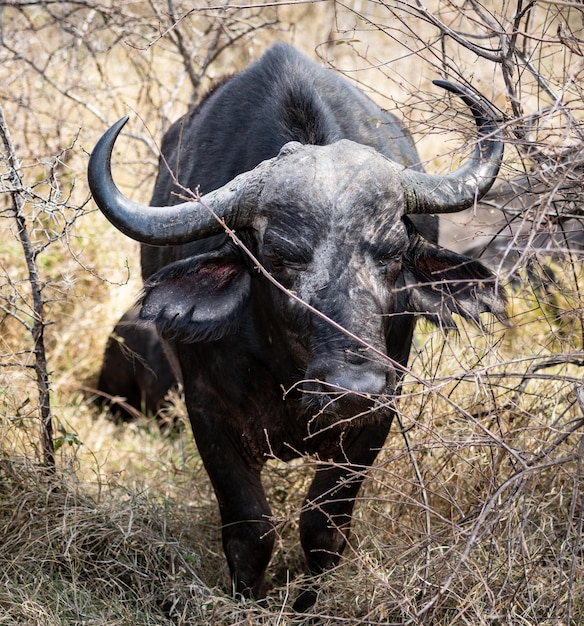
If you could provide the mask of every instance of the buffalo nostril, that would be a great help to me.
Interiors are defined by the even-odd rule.
[[[326,396],[331,400],[352,397],[354,402],[360,399],[368,401],[372,398],[385,393],[391,393],[396,376],[392,370],[382,370],[378,368],[372,368],[370,364],[366,366],[360,365],[343,364],[334,368],[319,367],[310,369],[307,373],[307,379],[303,386],[304,391],[316,395]]]
[[[387,383],[385,372],[359,371],[354,371],[350,369],[328,373],[322,382],[324,387],[328,392],[351,393],[367,396],[372,396],[381,394],[386,391]]]

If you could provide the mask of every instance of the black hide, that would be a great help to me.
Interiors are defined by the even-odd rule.
[[[174,204],[183,192],[175,183],[207,193],[277,154],[289,140],[320,147],[310,150],[288,146],[263,187],[252,223],[236,233],[283,289],[271,283],[238,246],[223,236],[180,246],[141,248],[145,286],[140,318],[156,326],[180,365],[188,411],[196,441],[217,496],[223,525],[223,543],[236,592],[259,599],[266,594],[265,574],[276,535],[259,475],[269,458],[288,460],[309,453],[321,460],[300,516],[300,534],[309,572],[319,573],[337,564],[346,542],[355,498],[367,468],[382,447],[394,416],[390,398],[399,393],[417,315],[422,315],[446,327],[453,326],[452,312],[476,321],[483,311],[502,317],[505,303],[492,275],[480,263],[437,247],[437,219],[430,216],[407,219],[399,172],[403,165],[419,169],[419,159],[410,135],[399,122],[344,79],[310,61],[287,45],[276,45],[248,69],[222,83],[199,106],[175,123],[165,135],[152,205]],[[315,589],[309,588],[296,601],[295,608],[305,610],[315,599]],[[296,296],[336,324],[309,310]]]

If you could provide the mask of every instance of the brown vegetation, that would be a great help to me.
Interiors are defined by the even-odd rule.
[[[516,207],[507,215],[535,230],[555,221],[562,210],[580,218],[583,96],[584,12],[576,2],[417,1],[279,2],[42,2],[11,0],[0,4],[0,103],[14,151],[0,159],[0,572],[0,624],[283,624],[293,622],[289,600],[295,596],[303,568],[295,525],[312,464],[271,463],[266,478],[280,533],[271,572],[271,590],[265,607],[232,601],[219,536],[219,521],[212,492],[187,428],[167,437],[145,419],[124,427],[113,426],[90,402],[108,332],[140,291],[137,246],[116,233],[93,208],[85,182],[86,157],[105,128],[124,113],[132,116],[128,131],[117,144],[116,171],[123,191],[142,201],[149,200],[162,132],[220,77],[246,66],[273,40],[286,40],[345,74],[411,124],[428,169],[446,171],[458,160],[461,135],[471,141],[473,121],[430,83],[437,76],[470,83],[501,109],[508,146],[503,177],[537,173],[539,201],[535,208]],[[488,333],[463,325],[457,338],[421,324],[416,339],[397,424],[360,494],[351,543],[338,570],[326,576],[315,610],[324,624],[578,624],[584,619],[582,551],[583,502],[582,273],[578,255],[540,256],[528,249],[515,265],[510,296],[510,328],[492,326]],[[34,325],[44,330],[57,470],[48,473],[41,446],[42,392],[39,400],[39,344]],[[32,249],[25,256],[15,208],[19,208]],[[179,397],[167,418],[186,420]],[[555,202],[568,181],[572,192],[570,203]],[[32,301],[35,288],[40,288],[41,302]],[[30,286],[31,261],[38,274]]]

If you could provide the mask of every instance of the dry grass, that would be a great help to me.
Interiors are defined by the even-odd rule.
[[[465,326],[458,337],[445,342],[438,331],[421,327],[412,366],[415,374],[432,383],[432,393],[418,384],[407,384],[400,417],[408,441],[395,429],[359,497],[352,540],[339,567],[325,578],[316,611],[325,624],[430,623],[434,624],[561,623],[569,601],[574,624],[582,615],[580,563],[581,525],[581,413],[572,393],[580,371],[569,363],[535,371],[532,364],[542,364],[574,340],[562,336],[560,322],[540,308],[536,315],[531,291],[517,292],[513,301],[514,316],[522,321],[504,335],[500,327],[488,336]],[[289,599],[295,596],[302,578],[301,552],[297,540],[298,513],[310,473],[310,463],[290,465],[270,463],[265,480],[277,519],[279,536],[270,572],[271,589],[266,606],[242,605],[229,598],[228,574],[220,546],[218,516],[209,484],[187,429],[172,437],[161,437],[156,425],[145,421],[119,428],[94,411],[79,394],[62,410],[61,419],[75,428],[84,445],[67,446],[61,458],[62,471],[56,484],[33,463],[10,453],[1,464],[0,526],[3,532],[0,560],[6,583],[0,591],[0,605],[5,623],[266,624],[290,622]],[[533,337],[543,338],[537,351],[533,349]],[[177,417],[185,418],[178,403]]]
[[[167,33],[166,7],[155,3],[93,3],[90,8],[3,7],[4,47],[0,49],[0,94],[29,190],[27,213],[36,244],[56,238],[37,258],[45,285],[48,348],[58,451],[58,474],[48,476],[39,463],[37,394],[31,363],[31,338],[16,317],[31,318],[24,264],[6,202],[0,212],[0,293],[3,310],[0,322],[0,572],[0,624],[285,624],[300,620],[288,610],[302,580],[302,558],[296,524],[313,461],[268,464],[265,481],[278,529],[277,548],[269,571],[271,590],[264,607],[232,600],[213,494],[188,429],[167,437],[145,419],[125,427],[115,426],[91,404],[83,387],[94,386],[108,332],[140,291],[137,247],[113,230],[86,202],[85,168],[89,151],[106,124],[133,110],[132,134],[120,140],[115,157],[118,180],[128,194],[147,201],[156,165],[155,146],[168,122],[186,111],[192,92],[181,58]],[[351,542],[338,569],[324,577],[315,612],[323,624],[578,624],[584,620],[582,566],[582,411],[573,389],[581,387],[582,278],[577,257],[568,262],[551,264],[555,278],[543,290],[525,281],[511,290],[509,329],[494,326],[488,334],[463,325],[457,337],[419,326],[399,419],[359,497]],[[532,165],[521,143],[541,147],[551,160],[580,139],[576,122],[582,118],[580,14],[546,2],[519,25],[533,35],[524,48],[560,99],[555,102],[527,70],[513,76],[525,117],[516,118],[499,68],[465,51],[449,37],[441,45],[435,30],[399,2],[385,4],[353,0],[345,9],[340,3],[300,4],[237,13],[230,30],[270,22],[242,39],[207,69],[201,89],[222,73],[243,67],[271,40],[284,39],[338,67],[411,122],[428,168],[446,170],[461,157],[452,151],[460,144],[458,105],[444,107],[430,82],[447,66],[450,76],[473,83],[507,113],[507,177]],[[183,20],[184,35],[199,59],[205,54],[216,12]],[[469,3],[434,3],[433,12],[464,34],[478,27]],[[540,121],[520,141],[517,130],[537,110]],[[510,23],[515,3],[503,2],[500,9]],[[79,208],[81,217],[57,237]],[[177,398],[175,416],[184,421],[184,409]]]

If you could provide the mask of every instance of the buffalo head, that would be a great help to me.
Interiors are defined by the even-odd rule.
[[[111,150],[126,117],[113,126],[97,145],[90,162],[89,179],[93,195],[104,214],[125,234],[142,242],[157,245],[180,245],[215,233],[226,227],[244,232],[255,260],[251,262],[233,244],[170,264],[152,277],[145,287],[141,317],[155,322],[162,337],[185,343],[214,340],[238,330],[242,311],[248,306],[252,293],[253,262],[258,261],[284,289],[270,288],[269,315],[285,322],[277,324],[298,371],[281,382],[294,387],[301,376],[304,402],[345,419],[370,406],[370,398],[396,391],[396,360],[403,363],[404,339],[391,331],[403,315],[421,314],[448,327],[453,326],[452,312],[477,321],[481,312],[503,315],[504,303],[490,273],[479,263],[440,248],[422,239],[410,225],[407,214],[450,212],[465,209],[490,188],[500,164],[502,145],[486,104],[475,95],[449,83],[439,83],[462,95],[473,111],[482,138],[468,162],[450,175],[437,176],[406,169],[371,148],[345,139],[326,146],[287,143],[276,156],[198,200],[168,207],[145,207],[122,196],[113,183],[110,170]]]

